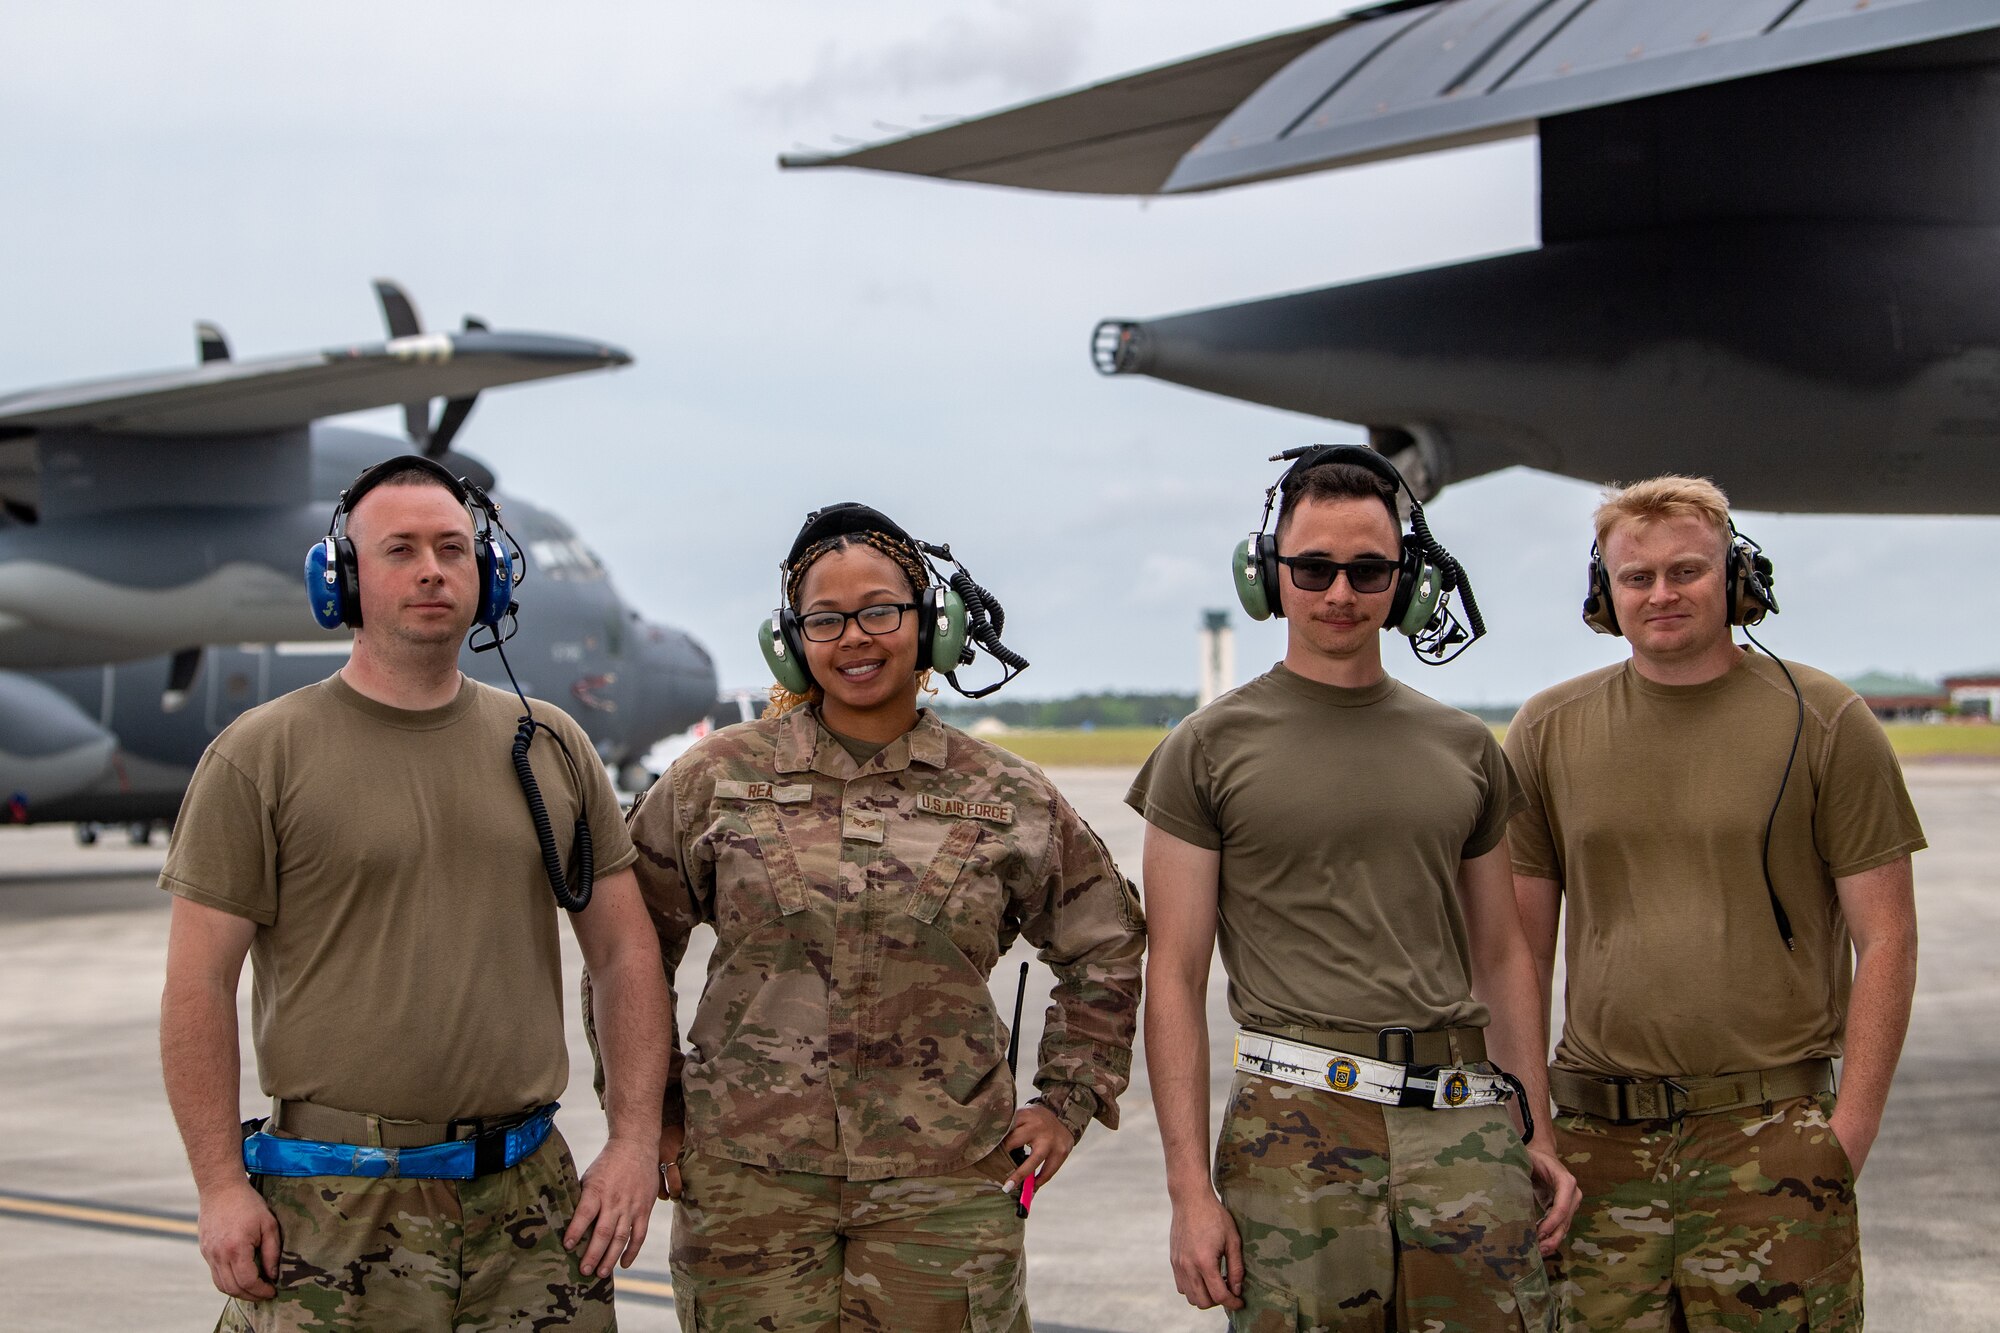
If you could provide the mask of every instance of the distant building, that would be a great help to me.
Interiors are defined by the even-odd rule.
[[[1941,712],[1951,703],[1952,697],[1939,683],[1919,677],[1878,672],[1871,672],[1844,682],[1858,694],[1879,720],[1885,721],[1923,721],[1929,714]]]
[[[1227,612],[1222,610],[1208,610],[1203,613],[1203,621],[1198,637],[1198,687],[1197,707],[1204,707],[1221,694],[1234,687],[1236,670],[1233,632]]]
[[[1948,676],[1941,682],[1959,716],[1992,721],[2000,717],[2000,667],[1975,672]]]

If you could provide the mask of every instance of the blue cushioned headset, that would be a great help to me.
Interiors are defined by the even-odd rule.
[[[441,464],[419,455],[402,455],[367,468],[340,495],[326,535],[307,552],[303,575],[315,618],[323,628],[362,627],[356,552],[346,533],[346,522],[361,499],[391,474],[416,469],[435,477],[475,517],[475,557],[479,592],[473,631],[487,630],[487,642],[471,641],[473,652],[496,651],[523,707],[509,756],[536,832],[543,868],[558,906],[574,914],[589,904],[594,889],[594,856],[583,772],[559,731],[536,719],[506,659],[504,643],[514,630],[508,619],[517,609],[512,594],[526,572],[526,560],[500,520],[500,507],[475,482],[455,476]],[[549,814],[528,756],[537,730],[547,733],[561,751],[579,796],[569,869],[564,868]]]
[[[475,555],[479,595],[473,623],[496,632],[513,605],[513,591],[517,581],[514,558],[496,536],[499,508],[482,489],[467,479],[456,477],[442,465],[421,455],[402,455],[365,469],[341,494],[329,524],[328,535],[307,551],[303,575],[315,619],[323,628],[362,627],[362,618],[356,553],[346,531],[347,522],[361,498],[392,474],[415,469],[433,475],[476,518]]]

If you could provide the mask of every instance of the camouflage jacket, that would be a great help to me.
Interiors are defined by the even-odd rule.
[[[1077,1134],[1092,1116],[1115,1128],[1117,1097],[1127,1084],[1139,1000],[1143,923],[1137,896],[1092,831],[1036,766],[944,725],[926,710],[913,730],[861,765],[820,725],[815,708],[802,708],[782,718],[731,726],[697,743],[635,806],[630,817],[640,883],[660,940],[670,986],[694,926],[708,923],[718,936],[684,1059],[676,1032],[665,1118],[684,1119],[691,1148],[725,1159],[859,1179],[946,1173],[988,1154],[1008,1132],[1017,1097],[1004,1060],[1009,1031],[987,988],[987,978],[1016,937],[1026,935],[1057,974],[1035,1079],[1042,1101]]]

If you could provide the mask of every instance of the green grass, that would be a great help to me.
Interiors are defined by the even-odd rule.
[[[1015,730],[988,738],[1004,748],[1045,767],[1138,767],[1167,733],[1159,728],[1103,728],[1095,730]],[[1898,757],[1904,760],[1964,759],[2000,761],[2000,725],[1933,725],[1914,723],[1891,723],[1885,729]],[[1493,726],[1496,737],[1504,737],[1505,726]]]
[[[1904,760],[1942,758],[2000,760],[2000,725],[1893,723],[1884,726],[1897,755]]]
[[[1137,769],[1167,733],[1162,728],[1102,728],[1094,730],[1013,730],[986,738],[999,746],[1044,767],[1116,767]]]

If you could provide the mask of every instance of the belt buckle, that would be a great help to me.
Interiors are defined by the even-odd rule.
[[[1668,1119],[1678,1119],[1687,1114],[1690,1092],[1686,1087],[1672,1078],[1664,1078],[1660,1080]]]
[[[1378,1030],[1378,1059],[1386,1063],[1394,1063],[1408,1066],[1415,1063],[1415,1035],[1412,1029],[1402,1026],[1392,1026]],[[1403,1053],[1400,1058],[1390,1056],[1389,1051],[1390,1037],[1398,1035],[1403,1039]]]
[[[505,1169],[509,1129],[520,1122],[518,1117],[465,1117],[448,1121],[446,1127],[451,1142],[467,1142],[469,1137],[460,1135],[461,1128],[471,1128],[470,1138],[473,1158],[472,1175],[476,1179]]]

